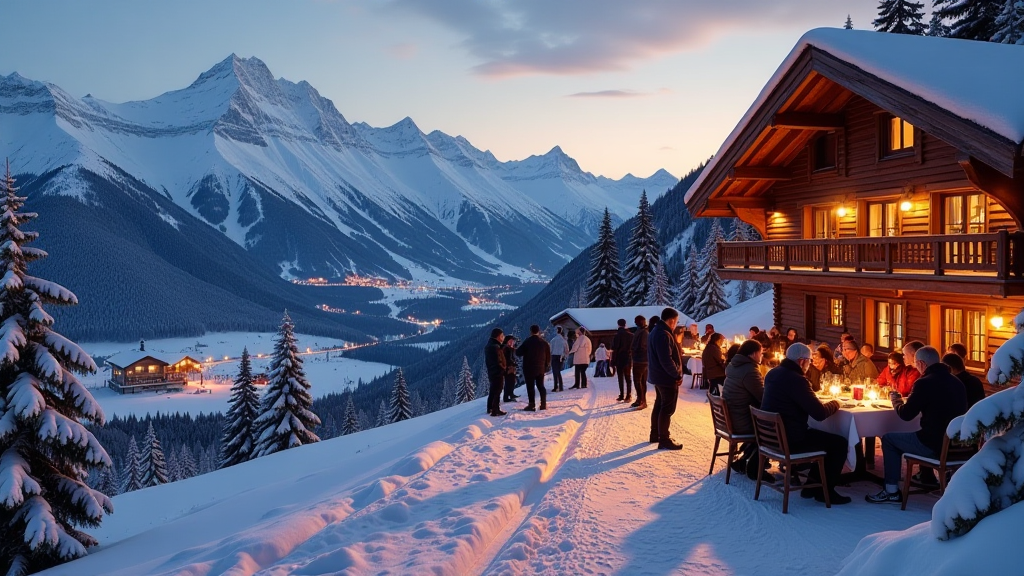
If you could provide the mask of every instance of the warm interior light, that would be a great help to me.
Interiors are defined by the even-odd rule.
[[[912,204],[909,200],[905,200],[901,203],[900,207],[901,211],[906,212],[911,210],[912,208]]]
[[[1001,329],[1004,324],[1004,320],[1002,316],[996,315],[998,316],[993,316],[990,320],[990,324],[996,329]]]
[[[847,211],[845,207],[846,206],[840,206],[837,210],[837,215],[840,217],[844,217],[847,215]]]

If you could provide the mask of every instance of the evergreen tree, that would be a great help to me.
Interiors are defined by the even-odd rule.
[[[352,394],[350,393],[347,401],[344,416],[342,431],[342,435],[348,435],[361,431],[361,426],[357,416],[353,401]]]
[[[933,11],[931,16],[926,34],[927,36],[938,37],[947,37],[950,33],[950,28],[944,22],[942,18],[937,11]]]
[[[75,375],[96,372],[92,358],[76,344],[53,330],[54,319],[44,310],[44,305],[77,305],[77,297],[63,286],[27,274],[29,263],[47,256],[45,251],[28,245],[38,238],[38,233],[20,229],[38,214],[21,211],[26,198],[18,196],[8,164],[0,185],[3,207],[0,211],[0,268],[4,272],[0,282],[0,564],[11,576],[31,573],[86,555],[86,549],[98,542],[79,528],[99,526],[104,514],[114,511],[109,497],[87,485],[87,469],[112,466],[110,458],[86,424],[103,425],[105,418],[100,406]]]
[[[625,279],[625,286],[623,290],[623,305],[630,306],[644,305],[655,279],[660,261],[660,250],[649,204],[644,190],[640,199],[636,221],[628,248],[628,256],[623,275]]]
[[[330,439],[338,436],[337,426],[332,414],[328,414],[319,429],[321,432],[317,435],[323,440]]]
[[[118,473],[115,465],[101,468],[97,471],[100,476],[96,489],[109,497],[117,496],[120,492],[120,485]]]
[[[376,420],[375,427],[383,426],[389,423],[388,416],[389,411],[385,400],[381,399],[378,411]]]
[[[1024,44],[1024,0],[1006,0],[1002,10],[995,20],[995,25],[996,31],[990,40],[995,43],[1012,44]]]
[[[179,471],[181,479],[186,479],[194,477],[199,474],[198,465],[191,451],[187,445],[182,445],[179,457]]]
[[[449,376],[445,376],[442,381],[442,391],[440,403],[442,409],[457,405],[457,397],[455,388],[456,384],[453,378]]]
[[[311,410],[312,398],[309,392],[310,385],[306,379],[293,330],[293,325],[286,310],[275,343],[275,347],[269,373],[269,380],[261,405],[261,412],[255,421],[256,457],[260,457],[320,440],[313,431],[322,422]]]
[[[616,245],[609,211],[606,207],[598,239],[592,250],[591,265],[587,287],[588,307],[613,307],[622,306],[622,282],[619,264],[618,250]]]
[[[995,22],[1003,7],[1004,0],[933,0],[933,13],[950,24],[948,37],[974,40],[989,41],[996,33]]]
[[[680,278],[677,293],[676,307],[679,312],[690,317],[695,317],[695,310],[698,299],[699,279],[697,268],[699,256],[692,239],[687,253],[684,257],[685,263],[684,271]]]
[[[150,421],[146,436],[144,440],[144,449],[142,459],[142,477],[141,479],[142,487],[149,487],[167,483],[169,481],[168,476],[164,453],[155,432],[152,421]]]
[[[389,423],[393,423],[409,419],[413,417],[412,404],[403,371],[399,367],[392,392],[390,406],[387,417]]]
[[[131,436],[128,446],[122,480],[120,493],[125,493],[141,489],[143,487],[142,480],[142,466],[141,457],[135,437]]]
[[[238,372],[233,384],[221,442],[222,450],[219,460],[219,466],[223,468],[253,459],[253,452],[255,444],[255,422],[260,412],[259,392],[254,384],[250,356],[246,347],[244,346]]]
[[[883,32],[916,35],[922,35],[925,31],[923,20],[923,3],[915,2],[911,0],[881,0],[878,10],[880,16],[872,22],[876,30]]]
[[[647,305],[670,306],[673,304],[671,293],[671,287],[663,264],[660,260],[657,265],[656,274],[654,280],[650,288],[645,302]]]
[[[702,320],[729,307],[725,292],[724,285],[717,272],[718,262],[717,243],[722,240],[721,228],[716,218],[712,225],[712,229],[701,255],[699,268],[704,271],[697,284],[697,300],[693,312],[693,317]]]
[[[848,30],[852,30],[853,28],[852,19],[849,13],[844,24],[843,28]]]
[[[180,465],[175,451],[171,450],[167,456],[167,472],[168,482],[174,482],[182,479],[180,471]]]
[[[472,379],[471,370],[466,356],[464,356],[462,366],[459,377],[457,389],[457,403],[463,403],[473,400],[475,396],[475,386]]]
[[[481,366],[477,377],[475,397],[486,398],[489,393],[489,381],[487,377],[486,366]]]

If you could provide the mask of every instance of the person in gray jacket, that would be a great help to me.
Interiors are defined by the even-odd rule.
[[[759,342],[751,339],[740,344],[739,350],[726,367],[722,395],[729,412],[733,434],[754,434],[754,429],[750,411],[751,406],[760,409],[764,391],[763,378],[758,368],[762,360],[763,348]],[[737,472],[745,472],[749,478],[756,480],[758,462],[756,441],[748,441],[742,447],[742,455],[733,466]],[[767,474],[763,477],[770,482],[775,478]]]
[[[552,385],[552,392],[563,391],[564,387],[562,377],[562,372],[564,364],[564,357],[568,350],[568,344],[563,334],[563,328],[560,326],[556,328],[556,334],[552,339],[550,343],[551,355],[551,365],[553,382]]]

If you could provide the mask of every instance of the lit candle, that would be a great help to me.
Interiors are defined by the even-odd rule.
[[[868,396],[869,400],[873,402],[877,400],[878,398],[878,391],[873,388],[872,389],[868,391]]]
[[[840,390],[840,386],[834,384],[829,387],[829,391],[832,396],[835,397],[839,394]]]

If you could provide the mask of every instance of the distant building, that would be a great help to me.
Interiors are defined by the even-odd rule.
[[[550,321],[552,325],[561,326],[565,334],[582,326],[587,330],[595,350],[602,342],[611,350],[611,345],[618,328],[617,319],[626,319],[626,328],[633,328],[635,316],[641,315],[648,319],[652,316],[660,315],[666,306],[632,306],[628,307],[581,308],[568,308],[551,317]],[[692,322],[687,316],[680,314],[679,325],[686,325]]]
[[[183,390],[190,374],[199,374],[202,369],[201,363],[187,355],[169,355],[141,350],[120,353],[109,358],[105,361],[111,368],[111,376],[107,382],[107,386],[121,394],[126,394],[150,391]]]

